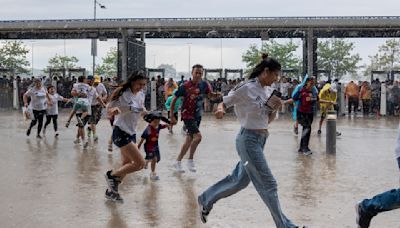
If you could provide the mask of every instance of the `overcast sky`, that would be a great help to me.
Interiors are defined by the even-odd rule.
[[[98,1],[108,9],[97,9],[97,18],[172,17],[227,17],[308,16],[398,16],[400,2],[393,0],[368,1],[362,0],[281,0],[277,1],[259,0],[250,1],[236,0],[203,0],[199,1],[189,0],[103,0]],[[245,64],[241,60],[241,56],[251,44],[261,45],[261,40],[257,39],[200,39],[185,39],[155,40],[147,39],[146,62],[147,67],[153,67],[163,63],[174,65],[180,71],[187,71],[189,67],[189,48],[191,64],[200,63],[209,68],[244,68]],[[76,19],[93,18],[93,0],[0,0],[0,20],[47,19]],[[48,59],[56,54],[64,55],[64,40],[37,40],[32,42],[27,39],[26,44],[33,49],[34,67],[40,69],[47,66]],[[76,56],[80,60],[79,65],[91,70],[90,40],[65,40],[65,54]],[[376,53],[379,45],[384,44],[384,39],[350,39],[356,43],[356,52],[360,54],[364,62],[368,62],[368,56]],[[101,61],[101,57],[112,47],[116,45],[116,40],[110,40],[98,43],[99,48],[97,62]],[[33,53],[28,53],[28,57],[30,61]],[[295,40],[299,45],[301,40]],[[298,55],[302,54],[299,49]]]

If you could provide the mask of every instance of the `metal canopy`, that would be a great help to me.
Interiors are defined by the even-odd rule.
[[[241,17],[219,18],[140,18],[106,19],[44,20],[34,20],[0,21],[0,39],[65,39],[122,38],[121,31],[127,31],[129,36],[152,38],[259,38],[263,35],[269,38],[303,38],[308,29],[312,29],[315,36],[320,38],[339,37],[400,37],[400,17],[394,16],[371,17],[364,16],[360,17]]]

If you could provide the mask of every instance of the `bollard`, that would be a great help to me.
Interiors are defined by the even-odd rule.
[[[336,153],[336,122],[337,118],[336,111],[328,111],[327,115],[326,134],[326,152],[329,153]]]

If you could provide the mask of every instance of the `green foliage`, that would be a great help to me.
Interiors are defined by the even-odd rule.
[[[354,48],[354,43],[346,41],[345,39],[339,39],[336,38],[318,42],[317,54],[318,58],[317,59],[318,69],[329,70],[331,71],[332,76],[336,77],[339,79],[346,74],[355,73],[358,67],[357,64],[361,61],[361,57],[357,54],[351,54],[351,52]]]
[[[29,62],[27,59],[27,53],[29,53],[29,51],[22,41],[4,41],[6,42],[2,42],[2,46],[0,48],[0,67],[4,68],[15,69],[15,73],[18,74],[24,73],[28,73],[30,71],[25,67],[29,66]]]
[[[61,56],[57,54],[55,56],[49,59],[47,68],[43,71],[48,72],[50,68],[77,68],[76,63],[80,62],[79,61],[77,57],[73,56]]]
[[[384,44],[379,47],[379,49],[378,53],[373,56],[369,56],[370,60],[369,64],[364,66],[364,74],[365,76],[369,76],[373,70],[389,71],[394,70],[400,70],[400,40],[398,39],[388,39]]]
[[[106,56],[102,58],[102,63],[101,65],[97,65],[96,70],[96,74],[101,75],[103,75],[107,77],[112,77],[116,75],[117,73],[117,67],[118,55],[117,48],[115,47],[113,47],[108,51]]]
[[[272,39],[262,43],[261,50],[254,44],[250,45],[249,49],[242,55],[242,59],[246,64],[247,69],[245,71],[247,75],[251,70],[253,68],[261,61],[261,57],[262,53],[268,53],[269,56],[274,58],[281,63],[283,68],[300,69],[301,59],[295,55],[295,51],[297,50],[298,46],[290,40],[291,41],[287,43],[281,44],[277,42]]]

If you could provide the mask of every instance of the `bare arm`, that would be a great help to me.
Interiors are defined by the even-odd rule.
[[[217,107],[217,111],[215,113],[216,118],[218,119],[222,119],[225,113],[225,106],[223,102],[222,102],[220,103],[219,103]]]
[[[140,149],[140,148],[143,143],[145,139],[143,138],[142,137],[138,145],[138,149]]]

